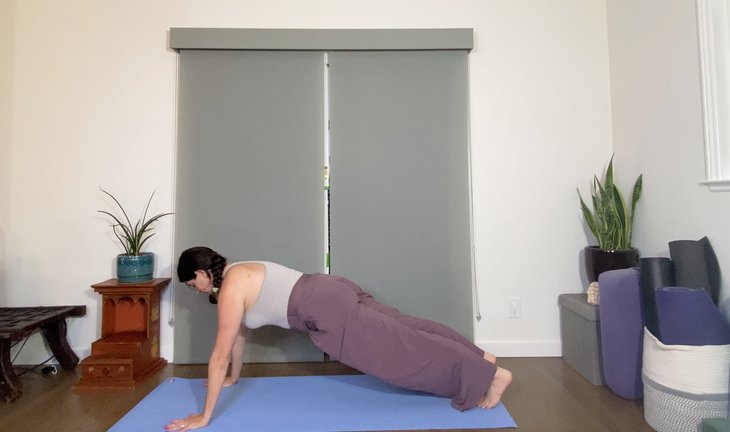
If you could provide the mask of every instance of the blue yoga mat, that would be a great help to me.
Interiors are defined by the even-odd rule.
[[[400,389],[368,375],[243,378],[234,386],[223,389],[211,422],[205,432],[219,432],[241,430],[248,432],[303,432],[441,429],[467,429],[516,427],[515,423],[501,402],[496,407],[489,410],[477,408],[461,412],[451,407],[450,400],[424,393]],[[170,420],[184,418],[190,414],[202,412],[206,391],[202,379],[188,379],[172,378],[161,384],[111,428],[110,432],[138,432],[149,431],[162,432]]]
[[[656,303],[659,327],[662,342],[667,345],[685,345],[694,346],[730,344],[730,325],[704,289],[698,288],[676,287],[662,287],[655,290]]]

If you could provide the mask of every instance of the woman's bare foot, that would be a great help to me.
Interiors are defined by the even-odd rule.
[[[490,353],[486,352],[484,352],[484,359],[494,364],[496,364],[497,360],[496,356]]]
[[[491,384],[490,387],[477,405],[482,408],[490,409],[496,406],[499,402],[502,395],[511,382],[513,377],[512,373],[509,371],[500,367],[497,367],[497,371]]]

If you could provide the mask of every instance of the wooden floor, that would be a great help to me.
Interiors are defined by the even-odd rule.
[[[514,375],[513,382],[504,395],[502,401],[521,431],[594,432],[614,431],[647,432],[653,431],[644,421],[641,401],[625,400],[615,395],[606,387],[594,386],[559,358],[500,358],[498,364],[512,371]],[[96,392],[74,393],[70,389],[79,379],[79,368],[74,372],[60,372],[56,375],[44,375],[34,372],[26,373],[21,377],[24,387],[24,396],[12,403],[0,403],[0,432],[64,431],[85,432],[104,432],[112,426],[162,381],[170,377],[193,378],[205,378],[207,369],[205,365],[169,365],[161,372],[134,391],[118,392]],[[322,363],[270,364],[244,365],[243,376],[281,376],[354,374],[358,372],[336,362]],[[497,429],[505,432],[515,429]]]

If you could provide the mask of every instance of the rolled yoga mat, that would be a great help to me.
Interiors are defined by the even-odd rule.
[[[730,325],[710,298],[706,291],[700,288],[672,287],[665,287],[655,289],[657,311],[661,336],[661,342],[666,345],[684,345],[693,346],[716,345],[730,345]]]
[[[640,282],[642,294],[642,305],[646,328],[656,337],[661,340],[656,308],[655,294],[654,290],[660,287],[675,286],[674,270],[672,261],[668,258],[660,257],[639,258],[639,264]]]
[[[713,249],[707,237],[703,238],[697,241],[689,240],[681,240],[669,242],[670,257],[674,265],[676,286],[705,289],[716,306],[719,301],[720,279],[720,270],[718,261]]]
[[[641,303],[641,292],[638,268],[607,271],[599,275],[600,302],[599,304],[602,354],[605,382],[618,395],[624,398],[631,399],[641,398],[643,394],[643,385],[641,376],[644,327],[644,321]]]
[[[376,378],[365,375],[243,378],[234,386],[223,388],[211,422],[204,430],[208,432],[240,431],[253,432],[304,432],[451,429],[476,429],[518,427],[501,402],[494,408],[487,410],[478,407],[462,412],[451,407],[449,399],[394,387]],[[173,378],[162,383],[108,431],[113,432],[164,431],[163,427],[173,419],[182,419],[193,413],[202,413],[206,394],[202,379],[189,379]]]

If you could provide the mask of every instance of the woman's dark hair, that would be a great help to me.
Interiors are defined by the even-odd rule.
[[[187,249],[180,256],[177,267],[177,274],[180,282],[186,282],[196,278],[195,272],[198,270],[203,270],[207,272],[211,278],[214,287],[220,288],[223,280],[223,271],[227,263],[226,258],[209,248],[200,246]],[[213,292],[209,296],[209,301],[214,304],[217,304],[217,299],[218,293]]]

